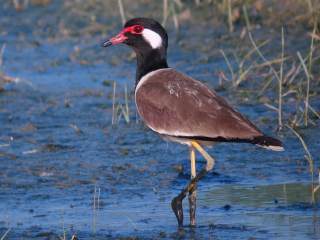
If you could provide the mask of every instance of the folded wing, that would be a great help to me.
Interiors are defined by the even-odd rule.
[[[235,110],[221,97],[217,95],[215,91],[210,89],[205,85],[200,82],[170,68],[166,69],[161,69],[150,73],[141,79],[136,89],[136,102],[138,111],[145,124],[153,130],[161,134],[173,136],[184,137],[217,139],[234,140],[249,140],[263,135],[259,129],[253,125],[250,121]]]

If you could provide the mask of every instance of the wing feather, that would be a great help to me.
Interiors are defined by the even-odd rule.
[[[210,89],[202,83],[170,68],[158,70],[154,73],[150,73],[143,78],[136,88],[136,103],[139,114],[148,127],[159,133],[172,136],[187,137],[223,138],[227,139],[251,139],[255,137],[263,135],[260,130],[256,127],[246,118],[233,108],[221,97],[217,95],[215,91]]]

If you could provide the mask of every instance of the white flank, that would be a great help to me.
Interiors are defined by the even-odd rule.
[[[161,36],[157,33],[149,29],[144,29],[142,33],[143,38],[150,44],[153,49],[160,48],[162,45],[162,40]]]
[[[284,148],[280,146],[269,146],[256,144],[257,146],[262,147],[269,150],[276,151],[284,151]]]

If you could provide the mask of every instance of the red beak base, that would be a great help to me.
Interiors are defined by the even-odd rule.
[[[103,43],[102,47],[103,46],[104,47],[108,47],[112,45],[116,45],[122,43],[127,39],[129,38],[125,36],[124,33],[125,32],[120,32],[119,34]]]

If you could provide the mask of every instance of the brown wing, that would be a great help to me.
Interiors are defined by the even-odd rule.
[[[170,69],[163,69],[150,73],[143,78],[136,88],[136,104],[140,115],[148,127],[161,134],[183,137],[196,137],[234,139],[251,139],[255,137],[264,135],[251,122],[234,109],[221,97],[217,95],[215,91],[211,90],[205,85],[200,82],[174,70]]]

